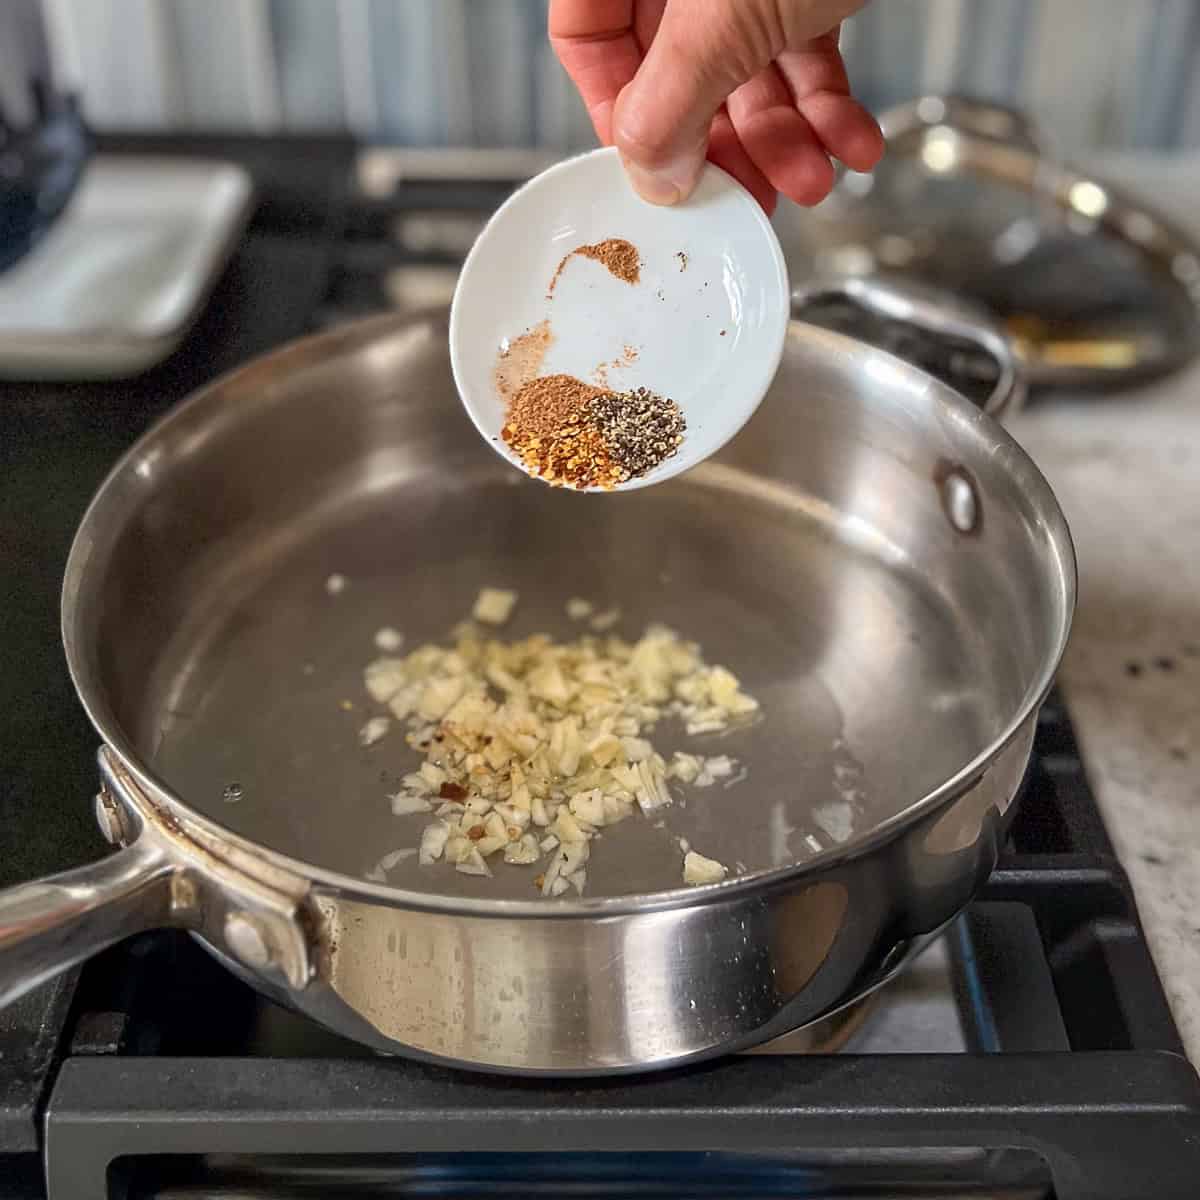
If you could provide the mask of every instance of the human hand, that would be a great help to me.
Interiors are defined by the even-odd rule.
[[[839,24],[866,0],[550,0],[549,33],[554,50],[582,96],[601,142],[618,146],[633,186],[649,201],[666,205],[687,198],[706,157],[740,180],[770,214],[779,192],[806,206],[825,198],[835,180],[830,156],[861,172],[873,168],[883,153],[883,137],[872,115],[852,97],[838,42]]]

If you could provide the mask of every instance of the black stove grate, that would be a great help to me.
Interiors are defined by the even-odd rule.
[[[1042,710],[1023,799],[1011,830],[1007,851],[976,902],[955,929],[951,944],[960,970],[956,971],[970,1018],[965,1025],[979,1051],[1167,1051],[1182,1055],[1184,1051],[1140,925],[1132,890],[1103,825],[1061,697],[1053,695]]]

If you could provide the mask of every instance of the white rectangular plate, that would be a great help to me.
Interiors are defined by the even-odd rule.
[[[245,225],[252,197],[251,179],[240,166],[223,161],[99,155],[91,162],[68,209],[39,245],[0,277],[0,376],[8,378],[93,379],[128,377],[153,366],[173,351],[198,315]]]

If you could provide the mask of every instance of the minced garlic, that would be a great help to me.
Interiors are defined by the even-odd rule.
[[[502,625],[507,622],[517,601],[517,593],[513,591],[493,588],[484,588],[480,592],[474,606],[472,615],[476,620],[493,625]]]
[[[419,863],[427,866],[444,860],[465,874],[491,876],[491,861],[543,868],[534,881],[545,897],[584,891],[592,838],[604,827],[627,819],[637,809],[649,815],[673,803],[670,781],[697,786],[737,782],[738,763],[730,757],[676,753],[669,764],[648,737],[660,721],[676,716],[687,730],[722,731],[758,712],[758,705],[726,668],[705,663],[699,648],[663,626],[651,626],[636,643],[590,633],[562,644],[543,634],[507,643],[468,623],[457,628],[453,647],[425,644],[404,657],[380,657],[365,668],[366,691],[408,729],[406,741],[425,756],[419,769],[405,776],[390,803],[396,815],[433,814],[419,841]],[[479,619],[503,622],[512,610],[517,596],[484,588],[474,612]],[[685,882],[713,882],[725,876],[724,866],[691,852],[684,859]]]
[[[683,869],[684,882],[691,885],[701,885],[719,882],[725,878],[728,870],[723,864],[689,849],[685,854]]]
[[[359,740],[361,745],[365,747],[370,746],[384,737],[390,728],[391,722],[387,716],[376,716],[369,719],[359,731]]]
[[[568,600],[566,604],[566,613],[570,619],[578,621],[588,618],[593,613],[593,605],[584,598],[575,597]]]

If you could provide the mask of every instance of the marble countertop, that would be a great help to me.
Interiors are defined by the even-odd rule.
[[[1052,397],[1012,419],[1009,427],[1046,474],[1066,513],[1077,545],[1080,574],[1079,610],[1060,677],[1094,790],[1120,858],[1130,877],[1150,945],[1187,1051],[1200,1064],[1200,367],[1199,363],[1169,379],[1124,395]],[[1157,209],[1200,234],[1200,159],[1172,163],[1124,157],[1096,163],[1098,173],[1152,198]]]

